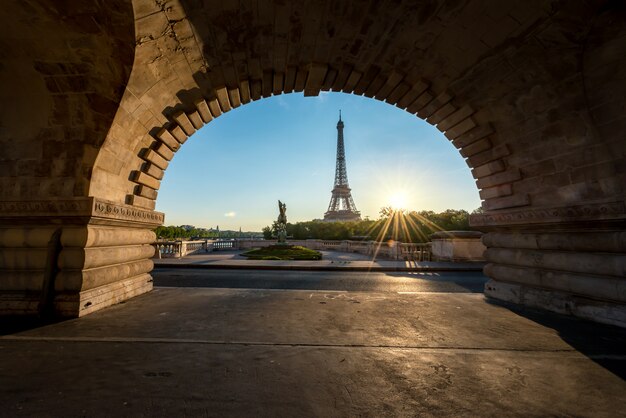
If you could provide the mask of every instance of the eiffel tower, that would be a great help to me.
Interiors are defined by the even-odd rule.
[[[345,156],[345,151],[343,133],[344,124],[341,118],[341,110],[339,116],[339,120],[337,124],[338,135],[337,140],[337,146],[336,169],[334,185],[330,202],[327,212],[324,215],[324,221],[334,222],[339,221],[357,221],[361,220],[360,213],[356,208],[351,194],[351,190],[348,184]]]

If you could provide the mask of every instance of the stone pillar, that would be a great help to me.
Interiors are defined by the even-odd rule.
[[[454,262],[477,261],[484,261],[484,253],[485,247],[481,241],[482,233],[478,231],[440,231],[431,235],[433,261],[450,261]]]
[[[624,205],[620,202],[609,204],[593,205],[565,208],[541,209],[472,216],[472,225],[488,232],[483,237],[483,242],[487,248],[485,255],[487,262],[484,272],[490,279],[485,288],[485,295],[490,298],[581,317],[600,322],[626,327],[626,234],[624,226]]]
[[[154,248],[151,244],[156,238],[153,229],[163,223],[164,216],[160,213],[89,197],[82,198],[42,201],[0,202],[0,314],[42,314],[61,317],[78,317],[152,290],[152,279],[149,273],[153,267]]]

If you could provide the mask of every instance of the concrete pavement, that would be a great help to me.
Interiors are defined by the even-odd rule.
[[[487,303],[481,294],[437,292],[355,291],[189,288],[157,288],[151,293],[79,319],[44,326],[26,322],[4,325],[4,336],[0,337],[0,416],[62,417],[147,416],[251,417],[357,417],[478,416],[542,417],[547,416],[622,417],[626,409],[625,354],[626,330],[553,315],[539,314]]]

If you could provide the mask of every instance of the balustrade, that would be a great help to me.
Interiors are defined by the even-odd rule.
[[[383,258],[419,262],[443,259],[438,252],[434,254],[432,242],[422,243],[380,242],[373,241],[323,240],[309,239],[307,240],[290,240],[288,244],[301,246],[316,250],[321,250],[353,252],[371,256],[375,258]],[[225,250],[234,250],[264,247],[277,244],[275,240],[238,240],[233,240],[169,241],[160,241],[153,243],[156,258],[163,258],[174,257],[179,258],[198,253]],[[480,244],[479,237],[472,237],[472,245]],[[437,236],[435,240],[439,246],[441,238]],[[475,260],[481,258],[476,255]]]
[[[399,255],[403,260],[410,261],[415,261],[420,262],[427,261],[431,261],[432,256],[431,243],[400,243],[399,246]]]
[[[180,258],[189,255],[220,250],[224,250],[239,249],[239,242],[236,240],[208,240],[186,241],[179,240],[175,241],[158,241],[152,244],[155,249],[155,258]]]

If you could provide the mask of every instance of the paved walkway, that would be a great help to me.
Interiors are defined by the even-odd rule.
[[[350,271],[481,271],[484,264],[479,262],[462,263],[440,262],[421,262],[401,261],[378,259],[372,261],[370,257],[361,254],[330,251],[322,251],[322,260],[307,261],[295,260],[286,261],[272,260],[250,260],[240,255],[244,251],[236,251],[220,251],[191,255],[181,258],[172,258],[154,259],[155,266],[174,267],[214,268],[224,269],[228,268],[245,269],[256,269],[317,270],[332,270],[336,269]]]
[[[13,417],[378,417],[542,417],[546,416],[607,417],[625,416],[626,404],[624,374],[626,331],[557,316],[525,313],[486,303],[481,294],[226,289],[158,288],[150,293],[80,319],[42,326],[12,323],[0,338],[0,416]]]

